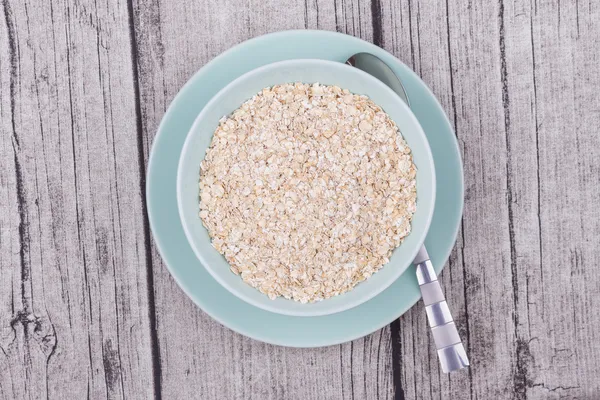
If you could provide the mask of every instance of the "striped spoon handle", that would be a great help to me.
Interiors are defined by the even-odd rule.
[[[414,261],[417,277],[430,326],[443,372],[447,373],[464,368],[469,366],[469,361],[457,330],[435,271],[424,246],[423,246]]]

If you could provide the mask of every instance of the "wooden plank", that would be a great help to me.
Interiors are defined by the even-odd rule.
[[[8,399],[35,398],[151,398],[153,394],[143,203],[141,193],[130,42],[126,4],[116,1],[41,2],[4,0],[0,37],[1,134],[0,203],[0,397]]]
[[[465,212],[463,220],[463,265],[466,282],[469,346],[472,364],[471,396],[500,398],[507,395],[507,389],[512,388],[515,347],[514,321],[511,317],[514,309],[509,231],[506,164],[507,160],[503,105],[499,33],[500,29],[498,5],[478,8],[471,6],[467,0],[449,5],[448,16],[451,69],[455,109],[455,123],[457,134],[464,143],[464,155],[466,190]]]
[[[535,96],[535,81],[536,67],[534,63],[532,29],[532,6],[528,0],[505,5],[499,16],[502,23],[501,39],[504,47],[501,51],[501,78],[503,82],[503,100],[505,112],[505,131],[508,154],[507,165],[507,192],[509,203],[509,229],[511,244],[511,268],[513,276],[514,306],[514,315],[516,343],[514,367],[514,394],[516,398],[526,398],[530,394],[528,388],[532,385],[530,371],[533,366],[531,357],[532,339],[531,322],[537,319],[538,308],[543,301],[540,297],[545,289],[541,279],[540,239],[541,235],[539,221],[540,210],[539,197],[539,161],[536,155],[538,147]]]
[[[358,398],[393,398],[393,387],[389,328],[384,329],[365,338],[347,344],[320,349],[291,349],[268,345],[240,336],[221,326],[196,307],[176,285],[154,248],[153,255],[158,335],[160,347],[161,391],[163,398],[214,398],[243,399],[253,397],[265,399],[298,398],[343,399]],[[371,3],[364,1],[300,1],[200,2],[194,1],[172,2],[155,0],[151,2],[134,2],[135,25],[142,106],[145,155],[146,159],[153,136],[169,102],[189,77],[206,62],[226,49],[251,37],[270,32],[304,27],[344,31],[372,39]],[[182,40],[181,32],[190,37],[195,40]]]
[[[455,123],[455,84],[448,31],[448,11],[447,4],[443,2],[413,1],[382,1],[380,8],[382,25],[381,45],[415,70],[429,86],[440,101],[451,121]],[[423,306],[419,303],[392,325],[392,338],[394,351],[394,365],[397,395],[408,399],[451,398],[464,398],[471,390],[472,382],[469,370],[446,375],[441,372],[434,345],[431,338]],[[463,260],[464,240],[463,233],[459,232],[458,241],[440,278],[463,340],[468,350],[472,361],[478,358],[472,354],[470,343],[468,311],[466,301],[466,269]],[[465,142],[459,134],[459,144],[464,150]]]

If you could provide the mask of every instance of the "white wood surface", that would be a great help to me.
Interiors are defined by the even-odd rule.
[[[0,399],[77,398],[184,399],[501,399],[600,399],[600,280],[599,275],[600,205],[600,4],[592,0],[501,0],[496,2],[405,0],[143,0],[3,0],[0,40]],[[460,237],[441,278],[470,355],[472,368],[449,376],[440,372],[421,304],[388,327],[351,343],[319,349],[291,349],[267,345],[238,335],[210,319],[182,293],[164,266],[149,233],[143,193],[148,153],[160,119],[177,91],[196,70],[217,54],[251,37],[283,29],[334,29],[381,45],[413,68],[435,92],[454,124],[465,164],[465,210]]]

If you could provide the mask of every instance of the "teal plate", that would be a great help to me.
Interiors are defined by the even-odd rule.
[[[150,226],[160,253],[174,278],[187,295],[203,310],[220,323],[241,334],[267,343],[296,347],[314,347],[338,344],[364,336],[390,323],[412,307],[420,298],[414,267],[410,268],[387,289],[366,303],[340,313],[315,317],[298,317],[281,315],[262,310],[242,301],[217,283],[197,259],[185,236],[178,214],[176,192],[176,176],[180,153],[187,134],[196,117],[211,97],[232,80],[246,72],[266,64],[287,59],[314,58],[343,62],[355,53],[369,52],[383,59],[402,80],[411,102],[412,109],[427,135],[433,155],[437,180],[437,196],[433,218],[425,243],[438,273],[449,256],[456,239],[463,208],[463,176],[458,144],[448,119],[439,103],[428,88],[413,71],[393,56],[375,45],[353,37],[333,32],[304,30],[274,33],[249,40],[230,49],[214,59],[198,71],[179,92],[169,107],[159,127],[151,152],[147,178],[147,198]]]

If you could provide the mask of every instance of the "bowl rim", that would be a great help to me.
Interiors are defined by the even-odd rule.
[[[348,310],[368,301],[385,290],[409,268],[419,249],[423,244],[430,227],[434,211],[437,184],[433,157],[427,137],[414,113],[394,91],[375,77],[359,69],[340,62],[320,59],[302,58],[273,62],[248,71],[230,82],[218,91],[204,106],[196,117],[187,134],[181,150],[177,168],[176,191],[178,212],[187,241],[202,265],[217,282],[232,294],[249,304],[261,309],[283,315],[302,317],[310,317],[330,315]],[[289,310],[267,303],[261,303],[234,288],[214,270],[205,259],[202,252],[196,246],[188,219],[184,215],[184,200],[182,196],[183,178],[182,170],[185,156],[190,150],[192,139],[204,116],[212,106],[224,97],[231,87],[254,76],[275,68],[302,63],[326,66],[345,69],[360,76],[395,97],[407,116],[411,119],[423,141],[431,176],[431,186],[430,207],[423,223],[424,229],[411,252],[405,267],[400,269],[387,281],[371,290],[367,293],[330,309],[306,311]],[[252,288],[263,296],[268,297],[255,288]],[[287,301],[295,301],[281,297]],[[325,302],[330,299],[325,299],[320,302]]]

